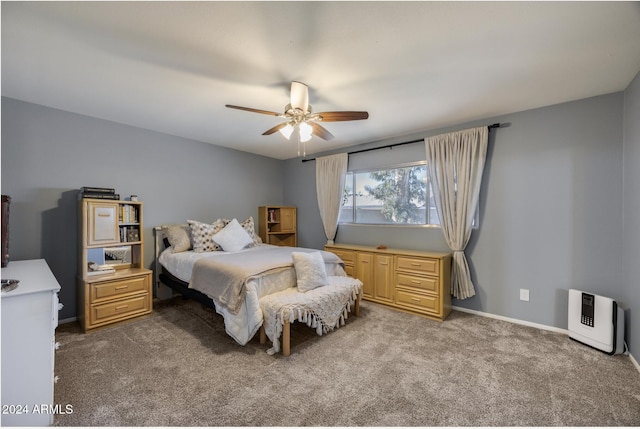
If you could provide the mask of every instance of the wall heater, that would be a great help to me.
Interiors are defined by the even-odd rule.
[[[600,350],[611,355],[624,353],[624,310],[618,306],[615,300],[605,297],[570,288],[568,304],[568,329],[570,338]]]

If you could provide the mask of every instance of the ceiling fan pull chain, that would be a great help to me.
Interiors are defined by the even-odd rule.
[[[297,142],[297,156],[300,157],[300,156],[305,157],[306,155],[306,143],[303,141],[298,137]],[[302,156],[301,154],[302,152]]]

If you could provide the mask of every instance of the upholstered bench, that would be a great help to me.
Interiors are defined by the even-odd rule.
[[[305,323],[311,328],[315,328],[318,335],[328,332],[344,324],[349,312],[353,309],[353,313],[358,317],[362,285],[360,280],[344,276],[327,276],[328,284],[302,293],[296,288],[292,288],[262,297],[259,302],[263,313],[263,324],[260,329],[260,343],[265,345],[267,336],[272,342],[273,347],[267,351],[270,355],[280,351],[279,337],[282,333],[282,352],[284,356],[290,356],[290,323],[297,321]]]

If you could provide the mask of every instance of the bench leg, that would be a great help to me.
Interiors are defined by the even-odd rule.
[[[282,352],[284,356],[290,356],[290,322],[286,321],[283,325],[282,342]],[[259,329],[260,337],[260,344],[266,344],[266,333],[263,325]]]
[[[264,325],[261,325],[260,328],[259,333],[260,337],[260,344],[262,345],[266,344],[266,334],[265,330]]]
[[[283,356],[289,356],[290,354],[290,323],[287,319],[283,324],[282,345],[282,350]]]
[[[360,305],[361,297],[362,293],[358,293],[356,301],[355,306],[354,312],[355,316],[359,316],[360,310]]]

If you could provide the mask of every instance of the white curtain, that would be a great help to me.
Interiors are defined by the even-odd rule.
[[[339,214],[344,190],[348,159],[348,153],[344,153],[334,155],[316,158],[316,183],[318,204],[327,240],[327,244],[333,244],[337,229]]]
[[[488,127],[480,127],[431,137],[425,139],[429,177],[433,189],[435,202],[442,230],[448,245],[453,252],[451,292],[454,297],[464,299],[474,296],[475,291],[464,251],[471,235],[473,221],[477,207],[482,176],[485,162],[488,139]]]

